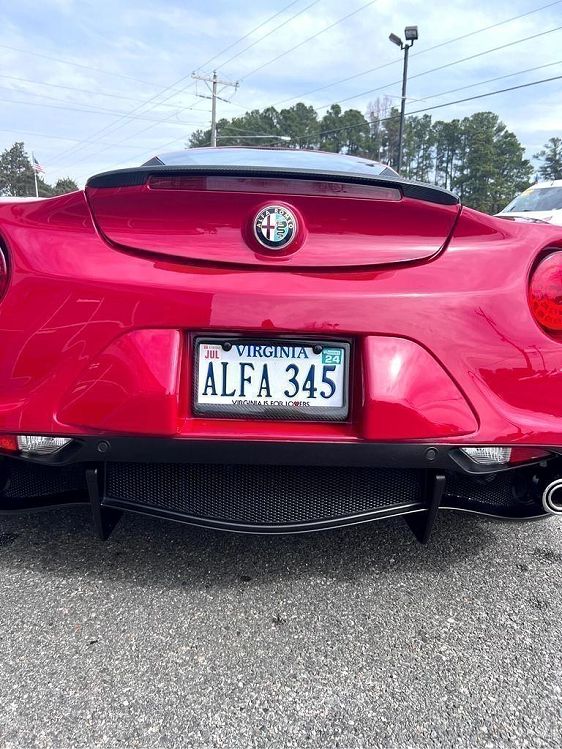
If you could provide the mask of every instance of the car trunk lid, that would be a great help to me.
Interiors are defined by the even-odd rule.
[[[116,248],[197,262],[319,269],[374,266],[428,260],[442,249],[451,235],[460,208],[457,199],[447,191],[394,178],[367,178],[337,173],[252,169],[174,168],[154,166],[108,173],[90,179],[85,190],[98,231]],[[287,208],[296,218],[298,227],[294,241],[281,249],[262,246],[256,237],[256,220],[261,211],[270,206]]]

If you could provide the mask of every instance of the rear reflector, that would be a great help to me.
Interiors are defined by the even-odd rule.
[[[529,301],[532,313],[539,325],[548,331],[558,333],[562,332],[562,253],[554,252],[547,257],[538,265],[531,279],[529,291]]]
[[[511,449],[510,464],[513,464],[538,461],[545,459],[551,456],[550,452],[539,448],[531,447],[513,447]]]
[[[269,178],[252,178],[220,176],[192,176],[174,175],[161,177],[152,175],[148,180],[148,187],[153,190],[178,190],[261,193],[280,195],[298,195],[376,200],[399,201],[402,196],[400,190],[396,188],[375,185],[371,186],[338,182],[297,179]]]
[[[17,452],[19,451],[17,439],[14,435],[0,435],[0,451],[13,452]]]

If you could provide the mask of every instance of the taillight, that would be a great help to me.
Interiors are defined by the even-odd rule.
[[[6,290],[8,281],[8,274],[6,258],[3,251],[0,245],[0,300]]]
[[[553,252],[538,265],[531,279],[529,291],[529,300],[531,311],[538,324],[546,330],[553,333],[562,333],[562,252]]]
[[[24,456],[46,456],[51,455],[61,450],[72,442],[72,438],[65,437],[25,435],[17,435],[10,434],[6,435],[0,435],[0,452],[20,453]]]

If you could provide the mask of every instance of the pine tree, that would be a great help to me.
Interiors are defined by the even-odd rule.
[[[0,154],[0,195],[12,197],[35,197],[35,182],[34,173],[31,162],[25,150],[23,142],[16,142],[13,146]],[[62,178],[58,180],[54,187],[47,183],[42,176],[37,174],[37,184],[39,197],[48,197],[78,190],[77,184],[70,178]]]
[[[552,137],[544,146],[542,150],[532,158],[539,159],[542,163],[538,170],[539,177],[545,180],[551,180],[562,179],[562,138],[556,137]]]
[[[34,174],[31,163],[25,151],[23,142],[17,142],[10,148],[5,150],[0,156],[0,195],[18,197],[33,196],[35,193],[34,180]]]
[[[466,205],[490,213],[498,212],[530,182],[532,168],[518,139],[493,112],[478,112],[463,119],[433,122],[429,115],[406,118],[404,134],[402,172],[404,176],[420,181],[432,182],[455,192]],[[314,109],[301,102],[279,112],[273,107],[262,110],[253,110],[231,120],[221,120],[218,125],[219,134],[230,134],[229,138],[221,142],[225,145],[264,145],[265,141],[240,136],[255,134],[289,135],[292,143],[281,145],[296,148],[312,148],[367,157],[395,166],[398,154],[399,111],[388,99],[378,100],[368,106],[367,117],[355,109],[343,110],[339,104],[332,105],[320,120]],[[541,176],[551,179],[562,176],[562,138],[551,138],[537,158],[542,159]],[[210,131],[197,131],[191,135],[190,145],[209,145]]]
[[[320,150],[330,151],[338,153],[344,152],[352,155],[365,156],[369,154],[370,136],[370,127],[368,122],[360,111],[353,109],[342,111],[340,104],[334,104],[328,110],[320,122],[319,143]]]
[[[75,191],[79,189],[75,181],[68,177],[58,179],[52,189],[52,195],[60,195]]]
[[[300,102],[291,107],[279,111],[278,116],[278,135],[291,137],[291,141],[282,145],[285,147],[302,148],[306,149],[317,148],[320,128],[316,111],[312,106],[308,106]]]

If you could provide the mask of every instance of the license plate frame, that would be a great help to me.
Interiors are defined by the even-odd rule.
[[[310,339],[301,337],[281,336],[277,338],[269,338],[221,334],[209,336],[202,335],[194,336],[192,354],[193,372],[192,383],[193,389],[192,406],[194,415],[209,416],[216,418],[260,419],[280,421],[340,422],[348,421],[350,409],[350,390],[351,342],[347,340]],[[221,344],[225,343],[233,345],[242,343],[266,346],[277,345],[313,347],[318,346],[328,349],[342,349],[344,353],[342,390],[342,406],[315,406],[311,407],[285,406],[277,407],[251,404],[235,405],[224,403],[199,403],[199,357],[202,344]]]

